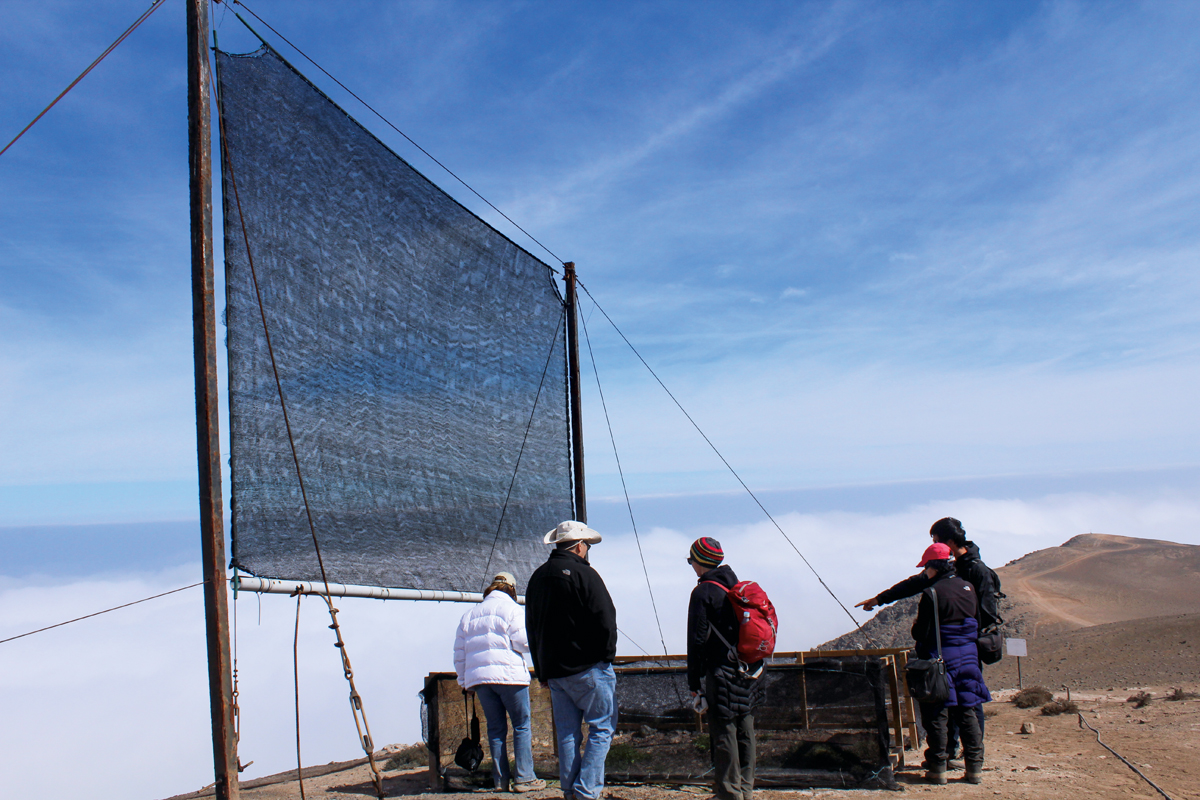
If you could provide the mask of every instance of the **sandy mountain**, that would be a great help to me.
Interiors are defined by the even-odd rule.
[[[1006,597],[1001,606],[1005,636],[1027,638],[1030,652],[1027,667],[1039,671],[1049,670],[1046,682],[1085,685],[1101,682],[1171,681],[1173,676],[1189,670],[1200,650],[1196,629],[1200,614],[1200,546],[1100,534],[1083,534],[1059,546],[1033,552],[997,569]],[[819,649],[911,646],[910,626],[915,615],[916,597],[882,609],[860,629],[821,645]],[[1015,670],[1007,659],[988,670],[988,675],[1005,680]],[[980,544],[986,560],[986,543]]]

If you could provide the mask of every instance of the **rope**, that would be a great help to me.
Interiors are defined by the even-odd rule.
[[[296,596],[297,600],[293,648],[294,686],[296,733],[297,775],[300,790],[301,800],[305,800],[305,793],[303,780],[301,748],[300,715],[299,685],[298,678],[298,641],[301,601],[304,593],[297,592]]]
[[[0,645],[14,640],[60,627],[117,610],[125,608],[202,585],[206,582],[202,581],[182,587],[103,610],[41,628],[0,640]]]
[[[0,151],[1,156],[18,140],[102,61],[163,4],[166,0],[154,0],[151,6],[123,33],[106,49],[47,106],[29,123]]]
[[[842,609],[855,625],[856,631],[862,627],[849,610],[836,595],[741,477],[677,399],[594,297],[582,282],[577,283],[593,302],[605,318],[638,359],[654,378],[739,483],[814,575],[826,591]],[[874,644],[868,635],[864,633],[868,641]]]
[[[1143,773],[1132,763],[1102,741],[1101,742],[1099,731],[1086,722],[1081,712],[1078,715],[1079,725],[1081,729],[1085,726],[1095,734],[1097,743],[1103,747],[1119,759],[1145,781],[1162,796],[1166,800],[1173,800],[1168,794]]]
[[[244,216],[232,161],[228,153],[223,110],[223,96],[218,92],[217,104],[223,163],[228,171],[251,275],[264,332],[265,339],[297,479],[325,592],[322,596],[327,606],[336,641],[334,646],[339,650],[345,677],[350,687],[350,702],[359,739],[369,763],[376,792],[380,800],[384,800],[382,776],[374,759],[373,745],[367,720],[354,681],[353,672],[337,618],[338,610],[333,605],[326,571],[307,494],[273,346]]]
[[[657,608],[639,535],[617,447],[600,380],[596,363],[587,328],[586,321],[581,319],[585,340],[590,358],[605,419],[631,522],[654,614],[665,656],[670,654],[666,645],[660,618]]]
[[[525,448],[535,417],[537,406],[545,379],[556,348],[565,312],[564,308],[557,326],[535,396],[533,405],[518,454],[504,503],[502,508],[495,535],[485,568],[483,580],[485,586],[490,583],[488,574],[501,532],[503,523],[519,470]]]
[[[363,99],[330,73],[240,0],[230,0],[240,6],[331,80],[353,97],[385,124],[400,135],[483,202],[545,251],[552,259],[560,264],[564,262],[545,245],[492,203],[473,187],[410,137]],[[239,20],[257,36],[256,32],[235,13]],[[551,271],[558,275],[558,271],[551,267]]]
[[[653,659],[657,658],[651,654],[644,648],[630,637],[622,630],[618,626],[617,631],[623,636],[643,653]]]

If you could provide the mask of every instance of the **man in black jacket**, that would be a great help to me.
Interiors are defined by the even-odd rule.
[[[727,591],[739,582],[731,567],[720,563],[725,559],[721,545],[714,539],[702,537],[692,545],[687,559],[699,580],[691,595],[688,614],[687,674],[689,687],[697,710],[703,710],[706,703],[710,722],[710,739],[714,764],[714,795],[719,800],[751,800],[755,773],[755,747],[753,709],[755,681],[739,672],[735,648],[738,638],[738,621]],[[700,694],[702,677],[705,683],[703,701]]]
[[[536,677],[551,690],[558,749],[560,780],[565,800],[596,800],[603,792],[605,761],[616,725],[615,676],[612,665],[616,652],[617,629],[615,608],[603,580],[586,559],[591,546],[601,540],[601,535],[578,521],[564,521],[546,535],[544,541],[555,546],[547,561],[532,574],[526,590],[526,624]],[[583,721],[589,725],[585,748],[582,727]]]

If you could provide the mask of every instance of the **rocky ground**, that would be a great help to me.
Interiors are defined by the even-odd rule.
[[[1048,800],[1065,796],[1076,798],[1162,798],[1153,787],[1098,742],[1096,734],[1081,725],[1078,715],[1043,716],[1039,708],[1019,709],[1009,701],[1013,693],[1006,690],[988,708],[984,784],[976,786],[961,782],[961,772],[952,772],[950,785],[939,787],[924,784],[916,752],[905,753],[909,767],[896,773],[901,793],[972,798],[1002,797],[1023,800]],[[1102,691],[1073,691],[1071,696],[1086,722],[1099,731],[1101,740],[1132,763],[1173,800],[1200,800],[1200,700],[1166,701],[1169,687],[1122,686]],[[350,762],[304,780],[306,797],[327,800],[361,800],[375,796],[366,764]],[[386,771],[384,784],[386,796],[416,800],[467,800],[495,794],[491,792],[431,793],[426,769]],[[702,787],[681,787],[609,785],[606,796],[615,800],[691,800],[712,795]],[[892,800],[897,792],[824,789],[808,790],[757,790],[756,800],[782,800],[820,796],[850,800]],[[240,795],[247,800],[290,800],[301,796],[293,773],[260,779],[245,786]],[[1140,691],[1152,693],[1151,703],[1139,709],[1126,700]],[[545,791],[524,795],[532,800],[560,798],[562,793],[553,785]],[[213,795],[210,791],[178,796],[170,800],[199,800]],[[1200,690],[1200,684],[1193,682],[1183,687],[1193,692]],[[1023,725],[1032,726],[1032,733],[1021,733]]]

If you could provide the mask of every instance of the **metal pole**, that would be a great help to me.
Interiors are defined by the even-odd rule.
[[[575,518],[581,522],[587,523],[584,463],[583,432],[581,412],[582,401],[581,397],[578,332],[576,305],[576,275],[574,262],[564,262],[564,278],[566,286],[567,341],[568,349],[568,373],[571,418],[575,500]]]
[[[235,729],[233,709],[228,598],[225,583],[225,558],[220,456],[212,227],[212,172],[210,106],[210,70],[207,46],[209,32],[207,0],[187,0],[189,177],[191,226],[195,381],[200,513],[210,701],[215,776],[216,800],[236,800],[239,796]]]
[[[1017,656],[1016,659],[1017,663],[1018,679],[1018,688],[1023,690],[1023,683],[1021,675],[1021,669],[1020,656]]]

